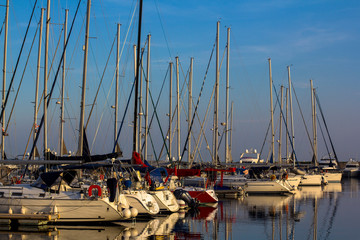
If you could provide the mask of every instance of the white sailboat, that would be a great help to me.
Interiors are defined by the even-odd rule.
[[[302,176],[301,179],[299,186],[321,186],[321,185],[323,181],[322,175],[318,174],[306,174]]]
[[[147,192],[151,195],[152,195],[158,204],[160,209],[160,212],[175,212],[179,211],[180,207],[175,196],[174,195],[170,190],[164,189],[160,189],[162,190],[149,191]]]
[[[157,202],[154,197],[150,194],[149,194],[144,190],[123,190],[123,194],[124,194],[130,206],[138,210],[139,215],[149,215],[153,216],[159,213],[160,212],[160,208]]]
[[[21,184],[6,186],[0,186],[0,213],[31,215],[41,214],[58,215],[58,222],[95,222],[114,221],[126,219],[137,216],[135,215],[131,216],[131,212],[129,208],[122,208],[124,201],[116,192],[110,193],[105,183],[98,185],[87,185],[74,182],[76,175],[76,171],[59,171],[55,172],[43,173],[35,183],[31,184]]]

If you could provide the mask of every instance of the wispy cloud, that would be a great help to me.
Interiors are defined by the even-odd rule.
[[[302,51],[310,51],[325,47],[332,44],[346,40],[350,37],[346,34],[331,29],[311,27],[310,28],[300,29],[295,35],[291,44],[294,48],[298,48]]]

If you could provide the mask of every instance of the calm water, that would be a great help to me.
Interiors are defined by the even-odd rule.
[[[115,239],[359,239],[359,223],[360,210],[358,206],[360,202],[359,189],[360,183],[359,179],[346,179],[340,184],[330,184],[324,187],[305,187],[295,195],[289,196],[249,196],[242,199],[222,199],[217,206],[200,208],[198,212],[178,213],[163,216],[150,220],[125,223],[113,226],[45,226],[40,228],[36,227],[20,227],[16,229],[11,229],[7,226],[0,227],[0,239],[69,239],[77,240],[106,239],[110,240]]]

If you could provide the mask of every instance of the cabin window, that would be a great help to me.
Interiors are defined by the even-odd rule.
[[[41,193],[40,192],[39,197],[45,197],[45,193]]]
[[[0,192],[0,197],[4,197],[4,192]]]
[[[22,192],[14,192],[13,191],[12,196],[22,196]]]

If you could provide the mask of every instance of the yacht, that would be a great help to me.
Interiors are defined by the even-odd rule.
[[[346,164],[345,169],[343,171],[343,175],[346,177],[359,177],[360,175],[360,171],[359,162],[356,161],[352,159],[350,159]]]
[[[246,149],[246,151],[240,155],[240,163],[247,164],[251,164],[264,163],[264,161],[262,158],[260,161],[260,155],[257,151],[256,149],[249,149],[251,150]]]

